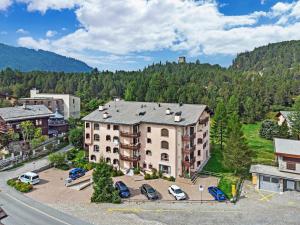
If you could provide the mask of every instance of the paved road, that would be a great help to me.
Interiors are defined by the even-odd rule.
[[[6,225],[89,225],[89,224],[74,217],[63,213],[59,211],[49,207],[25,196],[14,190],[6,185],[6,180],[12,177],[16,177],[20,174],[29,171],[35,170],[48,165],[47,156],[45,158],[32,162],[26,164],[22,167],[13,170],[0,173],[0,206],[5,210],[9,217],[1,221]],[[72,147],[68,146],[59,151],[61,152],[68,151]]]

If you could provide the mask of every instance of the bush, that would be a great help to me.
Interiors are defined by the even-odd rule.
[[[120,204],[121,203],[121,199],[119,195],[119,193],[116,189],[114,192],[113,190],[112,197],[112,203],[116,204]]]
[[[76,155],[78,151],[78,150],[74,148],[72,149],[71,150],[67,152],[67,160],[71,161],[75,159],[76,157]]]
[[[65,164],[65,162],[66,154],[64,153],[53,153],[48,156],[50,157],[48,157],[50,162],[56,167],[60,166],[64,164]]]
[[[80,127],[79,128],[75,128],[70,131],[69,134],[69,140],[71,144],[75,147],[79,149],[82,148],[83,148],[84,140],[84,129]]]
[[[232,194],[232,184],[236,184],[238,180],[238,178],[237,177],[229,176],[222,176],[218,184],[218,188],[220,188],[224,193],[227,197],[229,199],[231,199],[233,197]]]
[[[11,179],[7,181],[7,184],[12,187],[13,187],[17,190],[23,193],[25,193],[29,192],[33,189],[33,185],[24,183],[14,179]]]
[[[154,173],[150,175],[151,174],[146,173],[144,177],[145,181],[146,180],[158,179],[160,177],[158,175],[154,174]]]
[[[151,175],[147,173],[146,173],[144,177],[145,180],[150,180],[151,179]]]
[[[66,171],[70,169],[70,166],[66,164],[62,164],[57,166],[56,167],[56,168]]]
[[[160,178],[164,177],[163,176],[163,175],[162,171],[159,171],[158,176]]]
[[[121,170],[113,169],[112,172],[112,177],[114,177],[123,176],[124,174]]]
[[[175,177],[172,176],[168,178],[169,181],[174,182],[175,182],[176,178],[175,180]]]
[[[140,174],[140,169],[141,168],[137,167],[135,168],[134,169],[134,174],[136,175]]]

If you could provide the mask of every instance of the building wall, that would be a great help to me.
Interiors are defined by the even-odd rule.
[[[20,104],[24,104],[24,103],[28,105],[43,105],[47,107],[50,111],[55,112],[56,110],[57,109],[60,114],[64,115],[64,101],[61,99],[56,99],[50,98],[44,99],[40,99],[30,98],[32,99],[27,98],[25,99],[19,99],[18,102]]]
[[[79,118],[80,118],[80,98],[67,94],[53,94],[39,93],[39,91],[34,89],[30,91],[30,97],[33,98],[37,98],[41,97],[58,99],[62,99],[64,103],[64,114],[65,119],[69,119],[70,117]]]
[[[282,157],[283,156],[278,156],[278,160],[279,170],[287,172],[297,173],[300,174],[300,159],[295,159],[287,160]],[[287,167],[287,162],[295,163],[295,165],[296,169],[294,170],[289,170]]]

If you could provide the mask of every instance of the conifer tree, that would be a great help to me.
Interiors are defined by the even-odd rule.
[[[227,119],[227,115],[226,110],[224,103],[222,99],[218,99],[218,101],[215,112],[212,122],[211,136],[214,144],[219,144],[221,148],[222,151],[223,147],[225,135]]]

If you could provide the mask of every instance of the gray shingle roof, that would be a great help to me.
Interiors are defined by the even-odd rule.
[[[104,106],[105,110],[103,111],[96,110],[82,119],[85,121],[100,122],[104,123],[127,124],[129,125],[143,122],[146,123],[150,123],[185,126],[196,123],[201,115],[207,107],[206,105],[186,104],[181,105],[173,103],[159,103],[143,102],[111,101]],[[181,112],[181,116],[182,120],[179,122],[174,122],[174,117],[176,112]],[[103,115],[106,111],[109,115],[107,119],[103,119]],[[171,112],[171,115],[166,115],[166,109],[170,108]]]
[[[42,105],[27,105],[25,110],[22,106],[0,108],[0,116],[3,120],[7,122],[16,120],[20,120],[36,118],[43,117],[48,117],[53,114],[46,106]]]
[[[288,124],[291,124],[291,122],[289,118],[290,116],[293,112],[291,111],[280,111],[280,114],[284,117]]]
[[[278,169],[278,168],[273,166],[263,165],[257,164],[259,165],[252,165],[251,164],[250,173],[256,173],[258,174],[269,175],[284,178],[292,179],[296,180],[300,180],[300,175],[298,174],[291,173],[287,172],[283,172]]]
[[[281,153],[295,155],[300,155],[300,141],[296,140],[282,139],[276,138],[274,139],[275,145],[275,152],[277,153]]]

